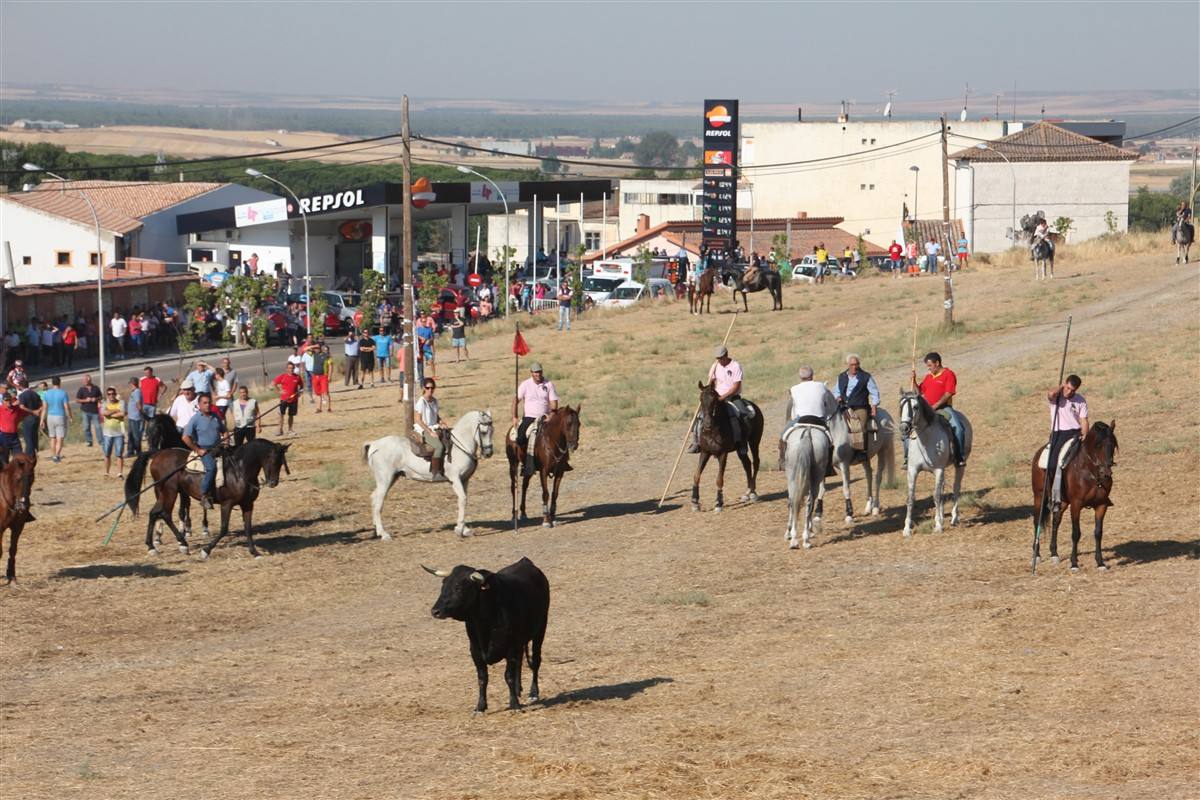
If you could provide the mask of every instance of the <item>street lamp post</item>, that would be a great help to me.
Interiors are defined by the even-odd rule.
[[[312,289],[310,275],[309,246],[309,235],[307,221],[307,215],[297,195],[287,186],[280,181],[254,168],[246,168],[244,173],[251,177],[263,178],[272,182],[279,186],[295,200],[297,209],[300,213],[302,218],[304,238],[305,274],[305,288],[306,334],[312,334],[312,323],[310,309]]]
[[[995,148],[991,147],[986,143],[980,142],[975,145],[976,149],[990,151],[997,154],[1007,163],[1010,169],[1012,184],[1011,225],[1011,237],[1015,246],[1017,240],[1015,208],[1016,208],[1016,178],[1015,169],[1011,161],[1000,151]]]
[[[912,220],[919,220],[918,205],[919,207],[919,184],[918,182],[920,167],[913,164],[909,169],[914,172],[914,205],[912,213]]]
[[[106,390],[105,325],[103,306],[103,275],[104,261],[100,225],[96,208],[86,193],[76,187],[74,191],[82,197],[92,214],[95,227],[97,246],[97,319],[98,323],[96,334],[98,349],[100,386],[102,391]],[[33,163],[24,163],[24,170],[32,172],[41,172],[66,184],[67,180],[61,176],[44,169]]]
[[[458,171],[467,174],[473,174],[481,178],[492,186],[498,193],[504,206],[506,227],[505,236],[505,256],[504,260],[506,297],[504,304],[506,318],[509,312],[509,303],[511,299],[509,282],[510,268],[509,260],[510,256],[510,237],[511,221],[509,217],[509,210],[504,193],[496,183],[486,176],[471,168],[464,165],[457,165]],[[536,254],[533,261],[536,265]]]

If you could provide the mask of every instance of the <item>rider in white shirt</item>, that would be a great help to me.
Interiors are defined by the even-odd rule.
[[[813,369],[809,366],[802,366],[799,370],[799,383],[790,388],[790,422],[826,426],[826,420],[836,412],[836,400],[824,383],[813,380]]]

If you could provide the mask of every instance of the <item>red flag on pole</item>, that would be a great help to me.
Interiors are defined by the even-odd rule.
[[[518,328],[515,332],[512,349],[517,356],[525,356],[531,351]]]

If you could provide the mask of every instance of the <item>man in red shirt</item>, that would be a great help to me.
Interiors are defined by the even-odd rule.
[[[296,364],[289,362],[285,373],[278,376],[272,381],[273,385],[279,387],[280,395],[279,409],[280,413],[278,435],[282,436],[284,432],[284,417],[287,417],[288,435],[294,435],[293,422],[297,411],[299,395],[303,385],[301,378],[296,373]]]
[[[965,449],[964,432],[961,419],[952,406],[953,400],[957,390],[957,381],[955,373],[949,369],[943,367],[940,353],[930,352],[923,359],[929,371],[918,385],[915,369],[912,373],[912,388],[918,390],[931,407],[949,423],[953,434],[952,438],[955,448],[954,456],[958,465],[965,465],[962,455]],[[904,459],[907,461],[907,451]]]
[[[0,465],[7,465],[10,453],[21,454],[22,450],[20,438],[18,434],[20,421],[25,416],[36,413],[22,406],[15,395],[6,390],[0,403]]]
[[[888,251],[892,270],[894,277],[899,277],[902,273],[902,269],[903,247],[893,239]]]
[[[141,415],[148,421],[153,419],[157,414],[157,401],[163,385],[161,380],[156,377],[152,367],[147,366],[143,369],[144,375],[139,383],[142,400]]]

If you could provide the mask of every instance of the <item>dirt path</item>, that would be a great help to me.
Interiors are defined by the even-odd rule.
[[[1177,400],[1198,385],[1200,302],[1196,270],[1128,272],[1130,262],[1113,262],[1062,283],[1050,305],[1015,272],[959,279],[966,336],[937,345],[965,383],[979,437],[962,527],[932,536],[927,498],[916,537],[902,541],[898,489],[884,492],[885,516],[827,528],[807,554],[785,550],[782,475],[764,471],[761,503],[698,516],[680,508],[687,479],[677,479],[665,513],[652,514],[694,396],[677,401],[622,367],[647,363],[661,341],[684,342],[679,360],[702,362],[723,319],[697,321],[678,309],[647,310],[584,321],[567,341],[535,327],[529,334],[539,358],[572,375],[560,383],[572,403],[585,392],[585,442],[563,487],[561,526],[509,531],[506,465],[493,458],[476,477],[470,520],[482,535],[462,541],[449,533],[453,504],[445,488],[399,483],[385,513],[397,542],[372,542],[359,444],[393,425],[393,389],[338,394],[332,418],[302,417],[289,481],[262,495],[260,544],[272,555],[254,562],[236,540],[204,564],[175,554],[147,561],[140,543],[143,520],[124,524],[107,550],[90,519],[117,494],[84,453],[67,459],[75,472],[38,475],[38,522],[26,529],[19,564],[25,587],[0,596],[7,675],[0,700],[0,778],[11,794],[32,797],[477,797],[514,794],[531,797],[1178,797],[1197,795],[1199,709],[1191,688],[1196,664],[1200,493],[1190,481],[1164,503],[1156,488],[1161,471],[1193,471],[1200,429],[1175,424]],[[1025,458],[1045,432],[1036,391],[1053,378],[1065,315],[1074,313],[1072,364],[1082,364],[1096,414],[1147,421],[1121,435],[1118,494],[1105,541],[1111,572],[1095,572],[1086,535],[1082,573],[1048,569],[1031,580]],[[549,574],[554,593],[541,707],[472,719],[474,679],[461,626],[428,617],[438,586],[417,564],[499,566],[528,554]],[[822,294],[792,292],[788,303],[809,308],[739,320],[737,343],[750,359],[768,412],[768,443],[778,430],[778,392],[801,359],[828,365],[859,337],[841,328],[846,304],[864,309],[860,324],[882,338],[909,342],[907,301],[936,299],[941,285],[876,280]],[[512,376],[506,336],[473,341],[474,367],[443,365],[447,407],[500,406]],[[649,457],[630,461],[619,431],[605,427],[606,407],[623,402],[628,427]],[[886,390],[907,376],[908,344],[872,367]],[[767,374],[765,349],[784,343],[779,375]],[[1036,322],[1005,322],[1006,304],[1025,309]],[[492,709],[502,708],[502,677],[492,670]]]

